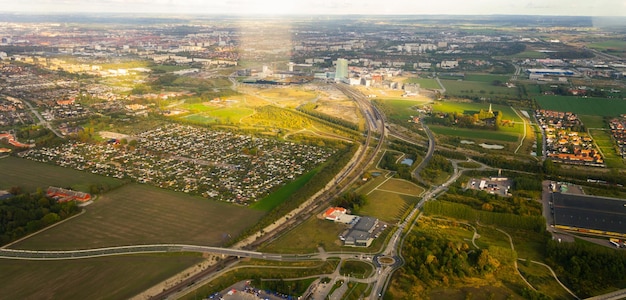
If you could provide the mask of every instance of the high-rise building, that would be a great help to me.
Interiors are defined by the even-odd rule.
[[[346,82],[348,79],[348,60],[346,59],[338,58],[336,62],[335,81],[339,81]]]

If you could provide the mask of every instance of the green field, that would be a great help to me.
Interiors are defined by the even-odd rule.
[[[181,118],[184,120],[189,121],[195,123],[204,124],[213,123],[217,122],[217,119],[212,117],[204,116],[206,115],[196,114],[192,114],[194,115],[189,115]]]
[[[626,101],[618,99],[596,98],[584,98],[569,96],[538,96],[536,99],[541,108],[544,109],[557,111],[570,112],[582,115],[589,115],[615,117],[621,114],[626,114]]]
[[[418,115],[418,113],[415,109],[415,107],[421,106],[427,103],[426,101],[404,100],[375,100],[379,103],[382,103],[385,107],[385,113],[388,118],[402,122],[407,122],[410,118],[412,116]]]
[[[464,96],[468,97],[472,96],[485,97],[503,96],[508,97],[517,97],[518,93],[516,88],[509,88],[501,86],[495,86],[490,82],[477,81],[459,80],[445,80],[440,80],[446,89],[446,94],[458,96]]]
[[[510,79],[510,76],[504,75],[482,74],[466,74],[464,78],[464,81],[471,81],[488,83],[490,84],[496,80],[504,83]]]
[[[93,204],[86,207],[86,213],[16,244],[12,248],[25,249],[71,249],[92,248],[124,245],[168,243],[194,244],[212,246],[225,245],[231,237],[235,237],[258,221],[263,213],[251,209],[161,189],[147,185],[129,184],[99,197]]]
[[[457,137],[464,138],[482,140],[488,140],[504,142],[516,142],[518,139],[518,134],[514,133],[493,131],[462,128],[456,128],[441,126],[429,126],[430,129],[437,134]]]
[[[441,89],[441,88],[435,79],[427,78],[409,78],[404,81],[404,83],[416,83],[420,84],[420,88],[427,89]]]
[[[606,125],[602,116],[582,115],[578,115],[578,117],[585,126],[587,129],[592,128],[604,128]]]
[[[359,278],[363,278],[371,275],[374,270],[371,264],[365,262],[348,260],[343,262],[340,269],[340,274],[346,276],[354,277]]]
[[[418,202],[420,198],[416,196],[412,196],[376,190],[368,195],[368,202],[361,208],[359,213],[365,215],[375,217],[385,222],[391,223],[395,223],[401,219],[401,218],[407,210]]]
[[[39,188],[45,189],[50,186],[65,187],[70,187],[75,190],[86,192],[90,192],[90,185],[105,185],[113,188],[121,186],[124,182],[117,179],[76,170],[14,157],[7,157],[0,160],[0,189],[7,189],[15,186],[19,186],[25,191],[30,192],[34,192]]]
[[[308,173],[285,185],[261,200],[254,203],[250,207],[257,210],[265,211],[269,211],[280,205],[282,203],[289,198],[289,196],[304,186],[308,182],[313,178],[313,176],[319,172],[321,168],[319,167]]]
[[[317,246],[322,246],[327,251],[338,251],[342,249],[341,242],[338,237],[347,227],[345,224],[341,224],[330,221],[316,218],[314,215],[300,225],[277,239],[270,244],[260,249],[264,252],[275,253],[311,253],[318,252]]]
[[[447,101],[445,102],[436,102],[433,106],[433,110],[439,112],[451,113],[456,112],[460,112],[464,114],[472,114],[477,113],[481,110],[488,110],[490,105],[489,103],[457,102],[453,102]],[[515,113],[510,106],[494,104],[491,105],[493,111],[500,111],[502,114],[502,120],[511,120],[515,122],[523,122]]]
[[[530,51],[526,51],[509,56],[509,57],[514,58],[523,58],[538,59],[547,58],[548,56],[544,53],[536,51],[528,50]]]
[[[51,261],[0,260],[0,282],[0,298],[7,299],[128,299],[159,283],[193,265],[203,260],[199,255],[181,254],[169,255],[133,255],[73,260]]]
[[[608,40],[610,41],[606,41],[595,43],[594,43],[587,45],[590,48],[600,50],[610,50],[608,49],[619,51],[626,51],[626,41],[622,40]]]
[[[616,150],[616,146],[609,130],[603,130],[589,129],[589,132],[597,146],[598,146],[603,156],[605,163],[608,167],[615,168],[622,168],[625,166],[623,160]]]

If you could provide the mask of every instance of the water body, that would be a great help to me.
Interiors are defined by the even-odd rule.
[[[412,165],[414,161],[414,160],[407,158],[405,158],[405,159],[401,161],[401,165],[402,164],[409,166],[413,166]]]
[[[483,143],[478,145],[486,149],[492,149],[499,150],[504,149],[504,146],[502,145],[495,145]]]

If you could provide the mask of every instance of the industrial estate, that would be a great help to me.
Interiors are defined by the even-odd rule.
[[[108,15],[104,16],[3,14],[0,36],[0,299],[618,299],[626,294],[626,21],[608,18],[537,16],[346,16],[310,17],[154,16]]]

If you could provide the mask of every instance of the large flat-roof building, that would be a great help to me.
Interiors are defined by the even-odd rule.
[[[373,234],[378,225],[378,219],[370,217],[364,216],[366,217],[360,217],[352,227],[345,232],[339,237],[344,241],[344,245],[349,246],[353,246],[366,247],[370,246],[373,241],[375,237]]]
[[[555,227],[561,229],[586,233],[590,233],[609,236],[613,236],[626,237],[626,200],[613,198],[584,195],[565,194],[555,191],[552,195],[552,211],[554,218]]]

